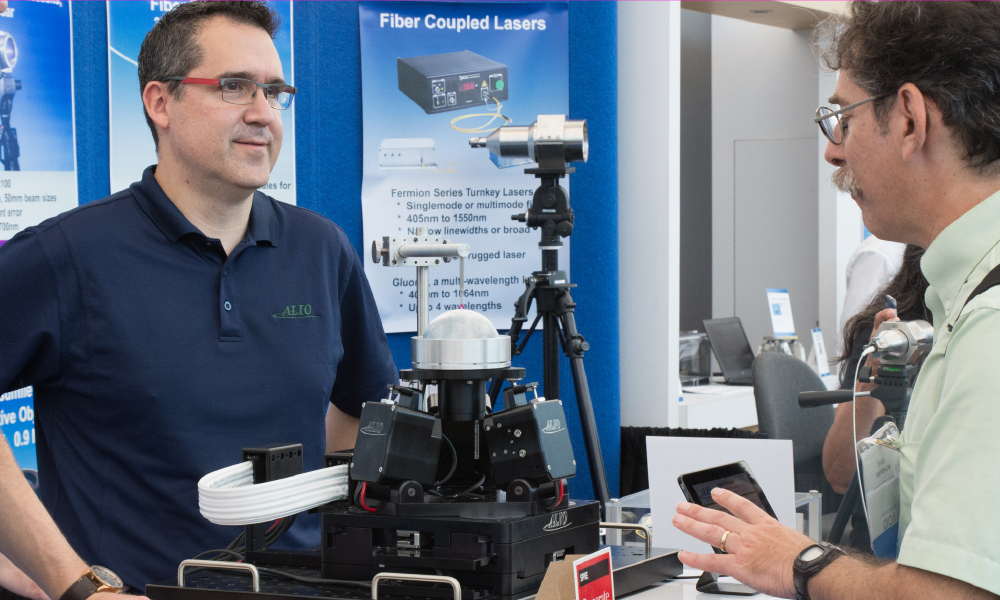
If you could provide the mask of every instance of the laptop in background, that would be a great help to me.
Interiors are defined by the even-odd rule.
[[[703,325],[712,349],[721,368],[725,383],[732,385],[752,385],[752,367],[754,356],[741,322],[737,316],[728,318],[703,320]]]

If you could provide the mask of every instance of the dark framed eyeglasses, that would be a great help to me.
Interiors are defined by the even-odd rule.
[[[265,98],[271,107],[278,110],[284,110],[290,107],[297,88],[282,83],[262,84],[247,79],[237,78],[212,79],[174,76],[164,78],[163,81],[177,81],[185,84],[208,85],[218,86],[221,90],[222,98],[225,102],[237,105],[247,105],[252,103],[259,88],[263,90]]]
[[[822,106],[817,109],[814,121],[818,124],[821,131],[830,142],[836,145],[842,144],[844,139],[843,130],[840,118],[841,114],[870,102],[886,97],[893,94],[881,94],[849,105],[835,111],[826,106]]]

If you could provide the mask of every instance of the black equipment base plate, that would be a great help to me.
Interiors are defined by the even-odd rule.
[[[365,512],[355,507],[330,505],[321,508],[323,545],[322,577],[330,579],[369,579],[380,572],[439,574],[454,577],[462,584],[464,600],[479,596],[513,600],[534,594],[540,584],[550,561],[568,554],[588,554],[599,549],[599,503],[592,501],[570,501],[569,506],[541,514],[511,516],[494,513],[503,503],[482,503],[480,516],[397,516]],[[419,542],[413,535],[419,532]]]

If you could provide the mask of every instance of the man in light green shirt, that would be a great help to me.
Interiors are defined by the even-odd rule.
[[[916,382],[902,436],[901,452],[899,548],[898,561],[873,563],[812,542],[802,534],[781,525],[744,498],[724,490],[713,490],[714,499],[733,515],[681,502],[672,522],[677,528],[728,553],[717,556],[680,552],[680,561],[689,566],[733,576],[756,589],[775,596],[809,599],[997,598],[1000,591],[1000,354],[1000,288],[992,288],[965,302],[1000,256],[1000,2],[856,2],[830,33],[832,45],[823,56],[828,66],[841,70],[832,103],[842,109],[819,108],[816,119],[829,142],[824,158],[839,168],[833,182],[852,196],[861,209],[866,227],[880,238],[926,247],[921,268],[930,285],[925,298],[934,315],[935,341]]]

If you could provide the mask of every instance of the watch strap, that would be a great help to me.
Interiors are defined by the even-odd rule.
[[[808,581],[836,559],[846,554],[841,548],[826,542],[820,542],[806,548],[796,557],[793,567],[793,582],[796,593],[795,600],[811,600],[807,589]],[[807,561],[802,560],[801,555],[813,548],[820,548],[824,551],[814,559]]]
[[[99,587],[90,577],[90,570],[70,586],[70,588],[61,596],[59,600],[84,600],[98,591]]]

